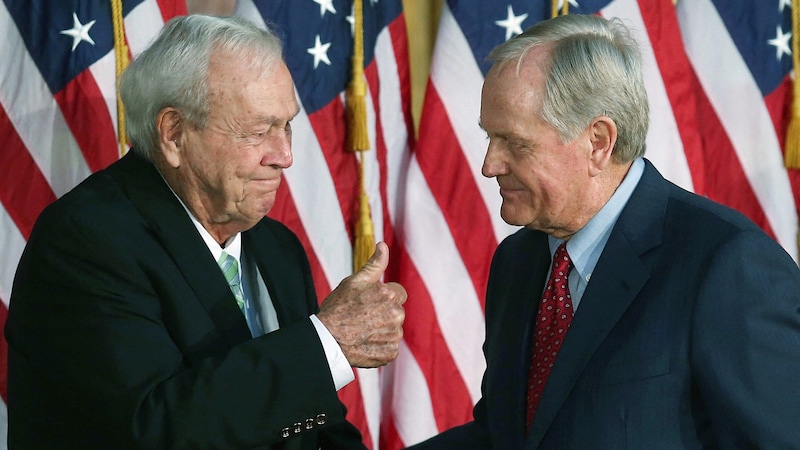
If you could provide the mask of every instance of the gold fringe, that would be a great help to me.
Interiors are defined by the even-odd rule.
[[[367,117],[366,98],[367,88],[364,73],[363,0],[354,0],[354,50],[352,60],[352,77],[346,93],[346,104],[348,127],[348,146],[350,150],[359,152],[360,169],[359,217],[355,227],[355,239],[353,253],[353,272],[359,270],[366,262],[374,251],[375,241],[368,196],[365,187],[365,157],[364,152],[370,148],[367,126]]]
[[[370,213],[369,199],[364,188],[364,162],[363,153],[361,153],[360,173],[361,179],[361,193],[359,197],[359,217],[356,224],[356,228],[353,258],[353,270],[354,272],[360,269],[370,257],[374,250],[375,246],[374,228]]]
[[[796,169],[800,168],[800,80],[798,77],[800,70],[800,0],[792,0],[792,49],[794,73],[793,86],[793,98],[790,117],[786,136],[784,156],[784,162],[787,169]]]
[[[127,133],[126,132],[124,108],[119,92],[119,84],[120,76],[129,63],[129,52],[125,40],[122,0],[111,0],[113,29],[113,35],[116,64],[116,80],[118,129],[118,139],[120,147],[120,156],[124,155],[128,149]]]

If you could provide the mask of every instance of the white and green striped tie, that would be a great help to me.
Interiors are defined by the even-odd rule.
[[[223,251],[218,261],[218,263],[241,311],[245,314],[245,301],[240,279],[238,263],[234,257],[224,252]]]

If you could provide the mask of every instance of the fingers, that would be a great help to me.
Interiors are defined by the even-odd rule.
[[[380,280],[388,265],[389,259],[389,252],[387,244],[384,242],[379,242],[376,246],[376,250],[367,262],[352,277],[353,280],[372,283],[377,282]]]
[[[406,302],[407,298],[407,293],[403,286],[398,283],[394,282],[389,282],[384,285],[391,293],[389,297],[392,300],[398,303],[398,305],[402,305]]]

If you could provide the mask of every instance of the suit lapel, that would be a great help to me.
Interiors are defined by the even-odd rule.
[[[190,286],[227,342],[232,345],[251,338],[245,319],[237,307],[232,294],[222,274],[183,207],[161,176],[152,164],[129,152],[118,164],[121,183],[131,201],[150,225],[161,244],[179,268]]]
[[[281,240],[268,226],[269,219],[265,219],[253,228],[243,234],[243,245],[252,256],[257,265],[267,287],[278,317],[279,325],[283,327],[290,323],[307,318],[309,313],[307,302],[297,300],[300,293],[306,292],[306,300],[312,304],[312,308],[316,307],[314,294],[309,294],[303,273],[299,269],[301,262],[292,260],[287,249],[283,249]],[[308,295],[314,297],[309,300]]]
[[[528,448],[537,448],[592,356],[635,298],[651,275],[651,266],[643,256],[660,244],[663,230],[663,219],[667,205],[666,182],[647,160],[645,172],[620,216],[599,259],[548,380],[528,435]]]

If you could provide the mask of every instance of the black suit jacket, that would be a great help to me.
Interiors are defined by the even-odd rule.
[[[98,172],[46,209],[37,221],[20,262],[13,287],[6,329],[9,351],[8,383],[9,449],[74,448],[78,449],[171,448],[363,448],[358,431],[345,420],[345,411],[337,395],[320,340],[308,316],[319,310],[307,259],[300,242],[286,227],[266,217],[242,236],[242,247],[254,258],[267,285],[279,317],[279,331],[253,339],[218,266],[185,211],[152,164],[130,153],[108,169]]]
[[[768,236],[738,213],[683,190],[663,179],[648,162],[640,181],[614,227],[580,303],[546,385],[529,433],[525,433],[525,394],[536,304],[549,271],[550,257],[546,234],[524,229],[502,241],[493,259],[487,291],[485,356],[488,364],[482,384],[482,398],[474,409],[475,420],[423,443],[419,449],[607,449],[800,448],[800,272],[794,261]]]

